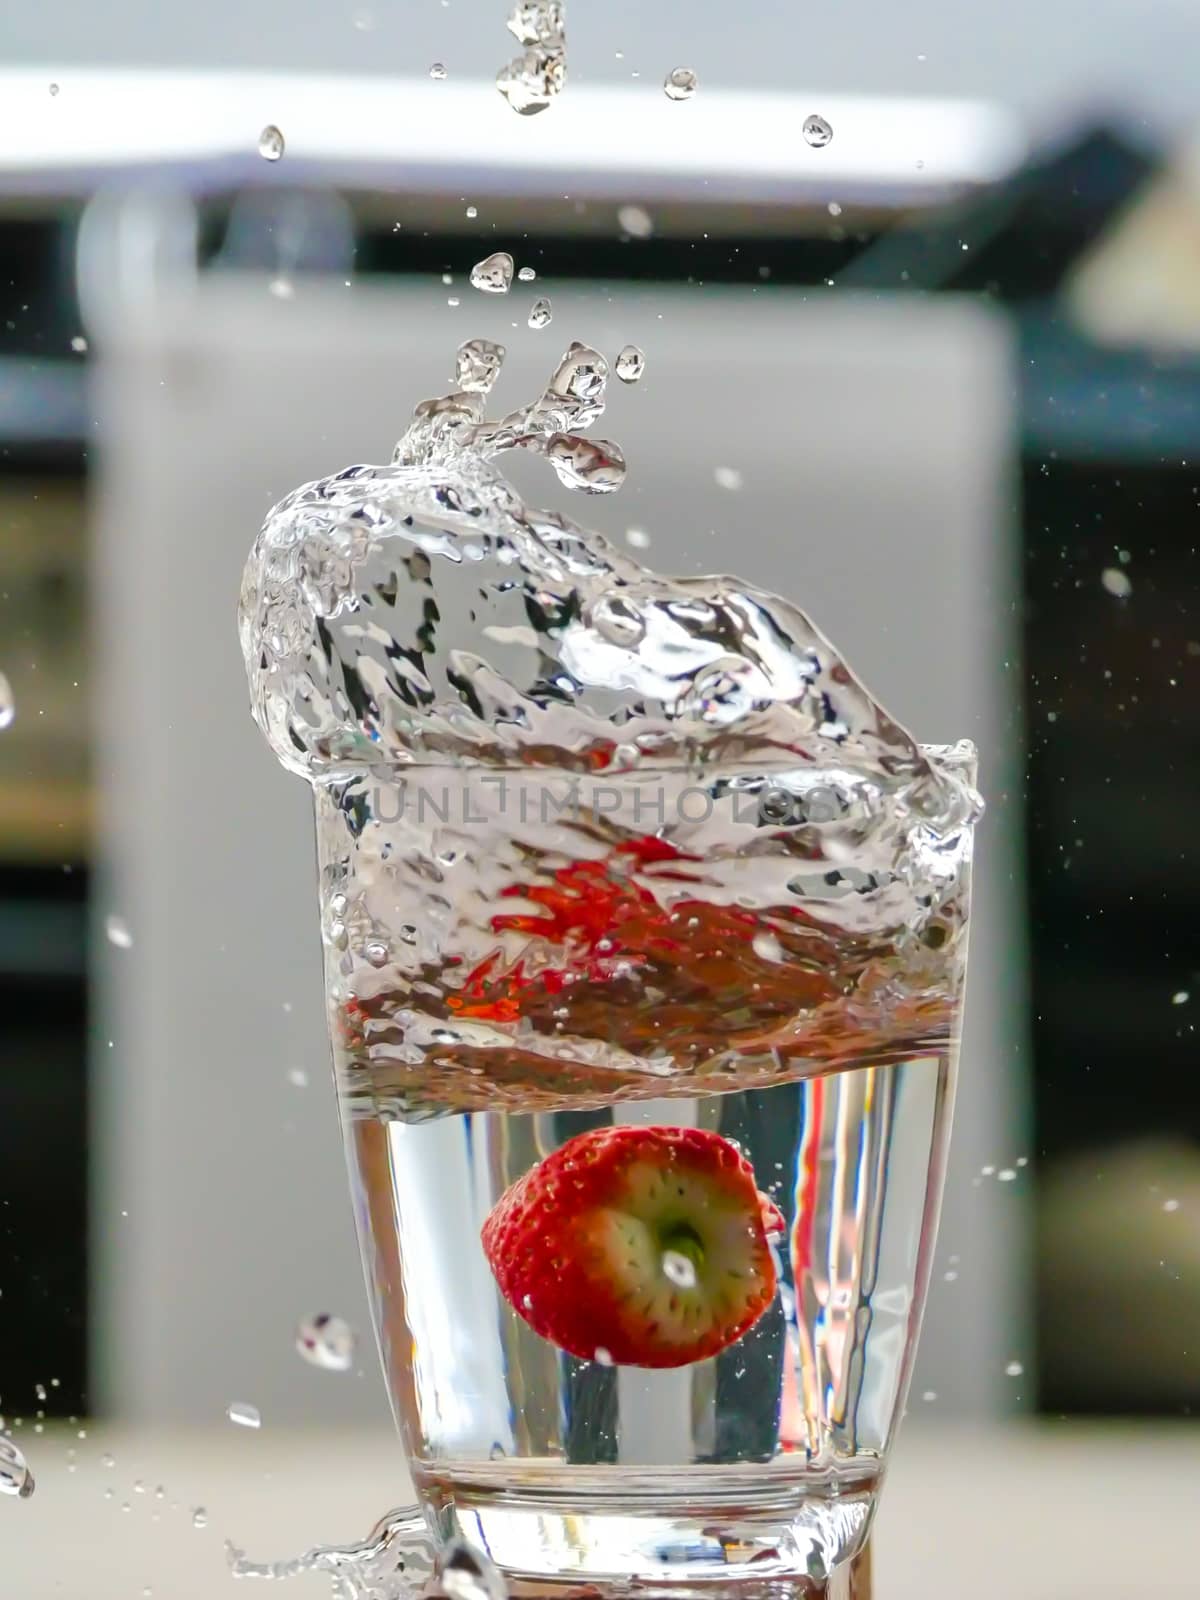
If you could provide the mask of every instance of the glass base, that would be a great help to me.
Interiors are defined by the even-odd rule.
[[[503,1489],[488,1481],[486,1469],[477,1480],[441,1472],[422,1474],[421,1491],[439,1542],[460,1538],[485,1551],[509,1579],[529,1579],[559,1587],[585,1582],[590,1592],[618,1592],[627,1584],[671,1587],[720,1584],[747,1592],[764,1584],[776,1592],[781,1581],[796,1595],[849,1596],[847,1571],[865,1547],[875,1500],[875,1479],[830,1483],[817,1493],[812,1484],[771,1483],[766,1468],[748,1485],[745,1467],[727,1473],[717,1469],[680,1473],[678,1483],[667,1470],[641,1475],[623,1473],[617,1485],[610,1474],[570,1472],[568,1483],[521,1482],[509,1463]]]

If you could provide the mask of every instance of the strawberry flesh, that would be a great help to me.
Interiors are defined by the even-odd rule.
[[[651,1368],[679,1367],[710,1357],[739,1339],[763,1314],[776,1292],[776,1271],[767,1235],[783,1230],[783,1219],[776,1206],[756,1189],[752,1166],[729,1140],[703,1129],[622,1126],[593,1129],[572,1138],[509,1188],[492,1209],[481,1230],[485,1254],[504,1298],[538,1334],[578,1358]]]

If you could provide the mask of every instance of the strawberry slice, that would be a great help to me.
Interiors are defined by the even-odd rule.
[[[571,1139],[529,1171],[503,1194],[483,1224],[481,1243],[504,1298],[537,1333],[577,1358],[652,1368],[679,1367],[712,1356],[740,1338],[762,1315],[776,1292],[776,1271],[767,1235],[784,1227],[778,1208],[757,1190],[751,1165],[731,1142],[711,1131],[662,1126],[618,1126],[590,1130]]]

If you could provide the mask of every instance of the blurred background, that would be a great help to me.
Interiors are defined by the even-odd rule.
[[[1196,1074],[1200,622],[1195,545],[1200,514],[1200,12],[1171,0],[1103,0],[1084,28],[1066,0],[982,12],[937,1],[794,11],[767,0],[568,4],[568,88],[543,117],[516,118],[491,85],[514,49],[501,0],[175,6],[57,0],[0,21],[0,1373],[0,1411],[44,1483],[139,1503],[126,1454],[104,1480],[96,1438],[114,1430],[145,1465],[204,1459],[196,1494],[227,1471],[227,1449],[279,1474],[282,1429],[346,1444],[371,1432],[382,1478],[331,1537],[357,1534],[404,1489],[371,1349],[348,1378],[313,1371],[291,1353],[296,1321],[319,1310],[367,1323],[324,1042],[308,795],[277,769],[249,720],[233,622],[241,565],[264,512],[296,482],[389,452],[415,401],[446,389],[458,343],[480,333],[509,345],[503,402],[529,397],[570,339],[646,349],[646,379],[613,399],[605,426],[631,462],[622,494],[582,505],[526,473],[531,491],[676,572],[731,568],[800,600],[919,738],[978,740],[987,795],[961,1108],[911,1431],[954,1429],[997,1462],[1018,1438],[1026,1481],[1135,1457],[1194,1498],[1197,1470],[1173,1465],[1200,1399],[1200,1095]],[[12,1519],[31,1573],[60,1582],[45,1491]],[[538,274],[500,301],[468,287],[470,265],[499,248]],[[147,1516],[105,1524],[113,1572],[151,1537]],[[696,96],[673,104],[661,83],[680,64],[698,73]],[[261,1440],[224,1421],[240,1401],[261,1408]],[[267,124],[283,131],[282,160],[258,153]],[[813,147],[800,129],[816,113],[834,136]],[[526,326],[540,295],[554,305],[548,329]]]

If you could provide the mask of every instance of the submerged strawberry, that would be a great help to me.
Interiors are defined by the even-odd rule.
[[[757,1191],[751,1166],[731,1142],[703,1129],[621,1126],[590,1130],[572,1139],[525,1174],[498,1201],[481,1229],[484,1251],[504,1297],[538,1334],[577,1357],[650,1368],[683,1366],[714,1355],[741,1337],[761,1316],[774,1296],[777,1278],[767,1235],[782,1230],[783,1218],[772,1202]]]

